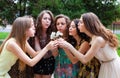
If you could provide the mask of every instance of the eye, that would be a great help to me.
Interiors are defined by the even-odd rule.
[[[65,25],[67,23],[61,23],[61,25]]]
[[[72,25],[69,27],[74,28],[75,28],[75,25]]]
[[[46,17],[42,18],[45,20],[48,18]]]
[[[59,23],[55,24],[57,25],[61,24]]]

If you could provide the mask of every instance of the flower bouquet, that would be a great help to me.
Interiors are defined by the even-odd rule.
[[[55,32],[52,32],[50,36],[51,41],[52,40],[55,40],[63,36],[63,35],[64,34],[59,31]]]

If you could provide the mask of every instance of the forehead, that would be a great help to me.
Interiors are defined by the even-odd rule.
[[[65,18],[59,18],[58,17],[57,22],[66,22]]]
[[[82,20],[82,16],[81,15],[80,20]]]
[[[49,17],[51,16],[47,13],[45,13],[44,12],[43,17]]]
[[[75,25],[74,21],[72,21],[70,25]]]

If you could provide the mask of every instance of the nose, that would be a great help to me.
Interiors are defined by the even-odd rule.
[[[69,27],[69,30],[72,30],[72,27]]]
[[[47,17],[46,21],[49,22],[49,19]]]
[[[63,27],[62,26],[62,24],[59,24],[59,28]]]

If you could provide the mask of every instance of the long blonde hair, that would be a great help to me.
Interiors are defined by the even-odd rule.
[[[14,22],[13,21],[12,29],[9,35],[1,45],[0,48],[0,54],[2,50],[4,46],[4,45],[8,39],[9,40],[11,38],[15,38],[16,40],[20,45],[21,49],[25,52],[26,52],[25,47],[26,43],[25,45],[26,41],[26,33],[25,35],[26,30],[30,28],[31,24],[31,20],[29,16],[28,17],[27,16],[21,17],[16,18]],[[20,71],[24,70],[25,66],[25,64],[21,61],[19,61],[19,70],[22,70]]]

